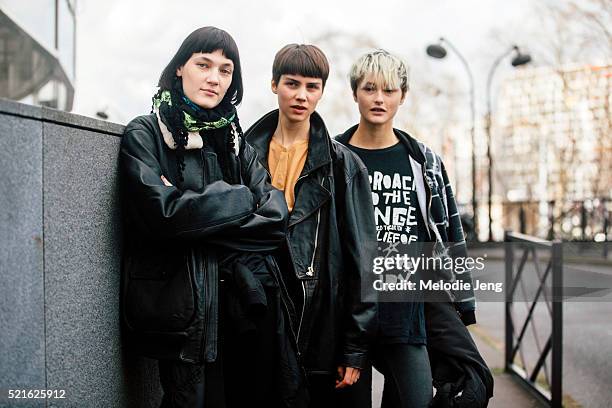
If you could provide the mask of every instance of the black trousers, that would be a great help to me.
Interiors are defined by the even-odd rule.
[[[431,370],[426,346],[422,345],[402,344],[378,344],[373,347],[371,354],[373,366],[384,375],[384,385],[381,408],[426,408],[431,400],[433,391]],[[359,381],[351,387],[347,396],[350,406],[356,408],[372,408],[372,366],[362,370]]]
[[[158,364],[160,381],[163,392],[163,396],[160,408],[196,407],[213,406],[214,404],[205,402],[205,379],[208,380],[209,376],[204,374],[206,370],[212,371],[214,364],[208,365],[199,365],[176,361],[168,361],[160,360]]]
[[[231,324],[227,324],[227,315],[223,294],[219,319],[219,345],[217,362],[198,365],[177,361],[159,361],[159,370],[160,380],[164,394],[160,408],[196,408],[277,407],[277,361],[279,361],[276,330],[279,313],[276,288],[266,288],[266,298],[269,306],[264,316],[257,321],[255,330],[244,333],[237,333]]]

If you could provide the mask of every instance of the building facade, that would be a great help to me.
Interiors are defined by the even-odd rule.
[[[612,137],[610,105],[612,101],[612,64],[595,65],[575,65],[558,68],[531,68],[519,70],[501,85],[494,122],[494,200],[502,211],[501,223],[508,229],[508,220],[517,220],[516,211],[522,211],[521,222],[528,225],[527,232],[535,235],[570,239],[606,237],[608,232],[602,230],[609,217],[612,194]]]
[[[76,0],[30,0],[26,2],[17,0],[0,0],[0,97],[70,111],[73,105],[76,58]]]

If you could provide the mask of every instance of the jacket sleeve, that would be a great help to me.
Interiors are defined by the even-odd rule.
[[[286,202],[283,193],[271,185],[267,172],[259,162],[255,152],[250,145],[243,141],[241,152],[241,172],[243,181],[249,188],[256,203],[256,210],[238,225],[232,226],[220,232],[216,237],[215,242],[229,248],[244,251],[262,251],[267,252],[277,249],[284,240],[289,215]]]
[[[373,260],[376,249],[375,223],[370,185],[366,168],[362,164],[359,169],[347,182],[343,198],[337,201],[339,217],[340,238],[342,245],[345,269],[343,274],[345,287],[344,324],[341,365],[348,367],[364,368],[366,363],[368,349],[374,333],[377,309],[377,295],[373,288],[374,275],[372,271]]]
[[[444,204],[446,208],[448,219],[447,233],[449,249],[449,255],[454,258],[462,257],[464,258],[468,257],[466,244],[460,216],[448,176],[443,163],[440,159],[442,175],[444,186]],[[454,291],[452,293],[455,300],[455,307],[459,313],[464,324],[468,325],[476,323],[475,312],[476,305],[473,288],[468,290]],[[456,278],[472,283],[473,281],[470,270],[467,270]]]
[[[156,150],[154,130],[148,129],[146,125],[135,120],[126,127],[120,148],[120,165],[124,197],[129,217],[143,234],[164,239],[212,239],[220,233],[244,224],[252,217],[257,207],[252,193],[247,185],[231,185],[222,181],[213,182],[201,191],[181,190],[173,186],[166,186],[161,180],[162,173]]]

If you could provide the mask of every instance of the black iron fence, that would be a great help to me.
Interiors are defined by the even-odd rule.
[[[513,375],[535,392],[539,397],[552,407],[562,407],[562,359],[563,313],[562,294],[563,278],[562,247],[559,241],[553,242],[522,234],[506,231],[505,236],[505,260],[506,282],[505,329],[505,370]],[[531,344],[527,345],[528,332],[531,332]],[[536,322],[536,314],[545,319]],[[520,298],[529,300],[516,301],[520,289]],[[538,309],[538,305],[545,304],[545,310]],[[542,342],[542,331],[546,333]]]

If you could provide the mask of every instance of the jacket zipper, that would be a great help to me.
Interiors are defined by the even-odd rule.
[[[314,263],[317,251],[318,245],[318,237],[320,224],[321,210],[322,206],[320,206],[318,211],[317,218],[317,223],[315,232],[314,245],[313,255],[312,256],[310,265],[307,270],[306,273],[307,276],[314,276]],[[322,188],[324,184],[325,177],[322,177],[321,183],[320,184]],[[299,177],[298,180],[299,182]],[[296,183],[297,185],[297,180]]]
[[[317,219],[317,223],[315,233],[313,254],[311,260],[310,266],[307,268],[306,275],[311,277],[314,276],[314,264],[316,256],[318,245],[318,237],[320,225],[321,211],[322,206],[318,209]],[[303,279],[301,282],[303,294],[303,299],[302,310],[298,327],[297,334],[298,345],[299,343],[299,338],[304,317],[307,300],[306,290],[305,286],[305,282]],[[325,177],[323,177],[321,181],[321,187],[324,183]]]
[[[306,303],[306,296],[305,281],[301,281],[302,288],[303,294],[303,300],[302,309],[301,313],[297,332],[296,341],[298,345],[298,349],[299,347],[299,339],[301,331],[301,328],[305,311]]]
[[[314,276],[314,263],[317,251],[318,245],[318,237],[320,222],[321,212],[321,208],[319,208],[317,218],[317,225],[315,235],[314,248],[312,257],[310,265],[306,273],[307,276]]]

